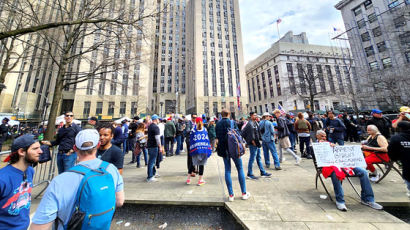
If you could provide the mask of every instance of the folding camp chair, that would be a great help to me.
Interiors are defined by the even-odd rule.
[[[397,163],[395,162],[390,159],[389,160],[388,162],[384,160],[377,154],[374,154],[383,162],[377,163],[372,163],[375,165],[380,169],[382,176],[374,183],[378,183],[382,181],[389,173],[393,168],[402,178],[403,176],[399,169],[394,166],[394,163]],[[384,169],[381,167],[384,166]]]
[[[322,175],[322,167],[318,167],[317,164],[316,158],[312,147],[311,148],[312,157],[316,172],[315,181],[315,186],[317,190],[318,188],[318,179],[319,179],[329,198],[333,203],[333,201],[332,197],[330,194],[323,180]],[[356,194],[361,198],[361,196],[360,194],[350,179],[350,178],[354,177],[358,177],[354,175],[352,176],[345,171],[343,170],[346,176],[346,179],[352,187]],[[343,184],[342,181],[341,183]]]

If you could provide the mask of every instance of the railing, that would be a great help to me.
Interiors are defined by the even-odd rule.
[[[33,178],[32,185],[33,183],[33,188],[46,183],[47,185],[35,196],[35,200],[36,199],[43,193],[54,177],[56,172],[57,152],[57,147],[54,147],[51,151],[51,160],[43,163],[39,163],[34,166],[35,174],[34,172]],[[5,157],[5,156],[9,155],[11,151],[2,151],[4,152],[0,152],[0,158],[2,161]],[[0,168],[5,166],[6,165],[1,165]]]

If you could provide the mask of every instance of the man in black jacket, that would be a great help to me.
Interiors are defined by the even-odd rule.
[[[401,121],[398,125],[400,132],[399,134],[395,135],[391,138],[390,143],[388,147],[388,154],[392,160],[400,160],[403,165],[403,175],[405,182],[407,186],[407,195],[410,199],[410,122],[406,121]]]
[[[250,115],[250,120],[242,131],[242,135],[246,141],[248,146],[250,150],[250,156],[248,164],[248,171],[247,178],[250,179],[257,179],[253,173],[253,164],[255,159],[260,170],[262,178],[263,177],[271,177],[271,174],[266,172],[263,166],[261,159],[261,141],[260,143],[261,137],[259,128],[259,124],[257,122],[257,115],[255,112],[251,112]]]
[[[0,151],[1,153],[2,145],[6,140],[8,135],[9,130],[9,126],[8,124],[9,120],[8,118],[5,118],[2,120],[2,124],[0,126]]]
[[[131,150],[132,155],[132,159],[130,163],[129,161],[129,164],[135,163],[137,159],[137,157],[134,153],[136,142],[136,132],[140,118],[137,116],[135,116],[130,124],[128,128],[129,129],[128,144],[128,150]]]
[[[277,124],[276,128],[278,132],[279,144],[279,158],[281,163],[283,159],[282,149],[284,149],[295,158],[296,162],[296,166],[300,164],[301,158],[299,157],[290,149],[291,145],[289,138],[289,133],[290,133],[288,129],[286,120],[281,115],[281,111],[277,109],[273,112],[277,120]]]
[[[387,139],[391,138],[390,137],[390,130],[392,126],[392,123],[389,118],[383,116],[382,111],[377,109],[373,109],[372,112],[372,117],[366,124],[366,126],[374,124],[372,125],[374,125],[378,128],[382,135]]]

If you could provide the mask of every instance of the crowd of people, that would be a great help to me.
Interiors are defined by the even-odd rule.
[[[322,170],[324,176],[332,178],[336,199],[336,208],[347,212],[341,182],[347,174],[359,176],[362,189],[362,204],[378,210],[384,208],[375,202],[371,181],[376,182],[380,175],[372,164],[386,162],[391,160],[400,161],[403,169],[403,176],[410,196],[410,108],[402,106],[400,116],[393,122],[383,116],[381,111],[375,109],[365,125],[368,136],[364,141],[360,137],[361,125],[351,116],[344,114],[338,116],[332,110],[323,115],[311,113],[294,115],[278,109],[260,116],[254,112],[250,113],[248,119],[241,118],[238,122],[232,118],[229,110],[223,109],[220,117],[209,117],[193,114],[186,116],[175,115],[164,119],[155,114],[141,119],[137,116],[130,121],[125,119],[120,122],[99,122],[95,117],[91,117],[83,128],[73,123],[74,116],[72,112],[65,113],[65,124],[58,129],[55,140],[39,140],[32,135],[25,134],[13,140],[7,166],[0,170],[0,226],[7,226],[6,229],[22,229],[28,227],[32,183],[34,171],[31,164],[37,163],[42,152],[40,145],[58,146],[57,159],[58,176],[53,179],[48,187],[32,220],[31,229],[50,229],[54,223],[60,229],[66,229],[85,222],[99,229],[108,229],[115,209],[124,203],[124,185],[122,174],[125,154],[132,154],[131,161],[127,164],[135,164],[137,170],[146,166],[147,174],[146,181],[150,183],[159,181],[158,170],[162,161],[167,158],[184,153],[184,142],[187,158],[187,175],[186,184],[191,184],[194,177],[198,176],[197,186],[206,185],[205,168],[208,159],[214,151],[223,159],[225,171],[225,180],[228,192],[228,201],[235,201],[235,195],[232,187],[231,166],[233,162],[237,170],[241,193],[241,199],[246,200],[251,196],[246,187],[246,179],[255,180],[273,176],[266,169],[271,167],[272,156],[274,170],[282,170],[281,162],[287,161],[283,153],[287,153],[293,158],[296,165],[300,165],[302,158],[308,160],[315,156],[311,142],[328,142],[331,146],[344,145],[345,141],[361,142],[367,168],[350,168],[326,167]],[[241,156],[245,153],[245,148],[249,148],[249,157],[246,177]],[[259,176],[252,170],[255,160],[259,169]],[[398,134],[391,136],[391,129],[397,129]],[[94,202],[97,196],[107,202]],[[295,146],[299,141],[299,153]],[[144,164],[140,163],[143,156]]]

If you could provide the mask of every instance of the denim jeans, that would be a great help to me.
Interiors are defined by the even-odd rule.
[[[336,144],[337,142],[338,145],[343,146],[344,144],[344,140],[343,139],[339,139],[331,138],[329,136],[329,141],[334,144]]]
[[[158,151],[159,151],[158,147],[153,147],[155,148],[148,148],[148,153],[149,159],[148,159],[147,176],[148,174],[147,179],[153,178],[152,177],[155,175],[156,171],[155,166],[156,162],[156,159],[158,155]]]
[[[165,137],[165,148],[166,156],[173,155],[174,141],[174,137]]]
[[[270,158],[269,151],[271,152],[274,162],[275,167],[280,167],[280,164],[276,148],[274,141],[270,141],[272,142],[262,142],[262,144],[264,155],[265,164],[268,168],[270,165]]]
[[[310,137],[301,137],[300,135],[299,140],[300,144],[299,142],[300,151],[302,156],[304,155],[304,148],[306,145],[307,155],[311,155],[310,150]]]
[[[72,167],[74,166],[77,159],[77,154],[75,153],[73,153],[69,155],[63,154],[58,154],[57,157],[57,161],[58,173],[60,174],[67,171]]]
[[[263,167],[261,159],[261,153],[260,148],[257,147],[253,145],[249,145],[250,151],[250,156],[248,164],[248,174],[246,175],[253,175],[253,164],[256,159],[256,161],[258,166],[260,170],[261,174],[265,174],[266,172]]]
[[[182,136],[181,135],[177,135],[176,137],[177,147],[175,153],[177,155],[179,155],[181,150],[182,142],[183,144],[182,140]]]
[[[128,141],[126,138],[123,143],[123,147],[122,151],[123,149],[123,154],[127,154],[128,152]]]
[[[404,180],[404,181],[407,186],[408,192],[410,192],[410,181]]]
[[[232,186],[231,171],[231,158],[228,156],[223,158],[225,167],[225,179],[229,195],[234,195]],[[241,191],[243,194],[246,193],[246,185],[244,172],[242,164],[242,159],[240,158],[236,158],[234,159],[232,158],[238,172],[238,177],[240,185]]]
[[[184,150],[183,149],[183,144],[185,139],[184,135],[181,135],[181,140],[180,151]]]
[[[148,163],[148,153],[147,148],[143,148],[141,153],[139,154],[138,155],[136,159],[137,165],[138,166],[140,166],[140,163],[141,155],[144,154],[144,162],[146,166]]]
[[[289,137],[291,144],[291,150],[294,151],[295,151],[296,143],[296,134],[291,132],[289,135]]]
[[[361,188],[361,200],[365,202],[374,202],[374,195],[370,182],[367,171],[366,170],[362,168],[357,167],[353,169],[353,170],[356,176],[358,176],[360,180]],[[339,203],[345,203],[344,196],[344,194],[342,186],[341,181],[337,179],[336,174],[333,172],[331,175],[331,177],[334,189],[336,200]]]

